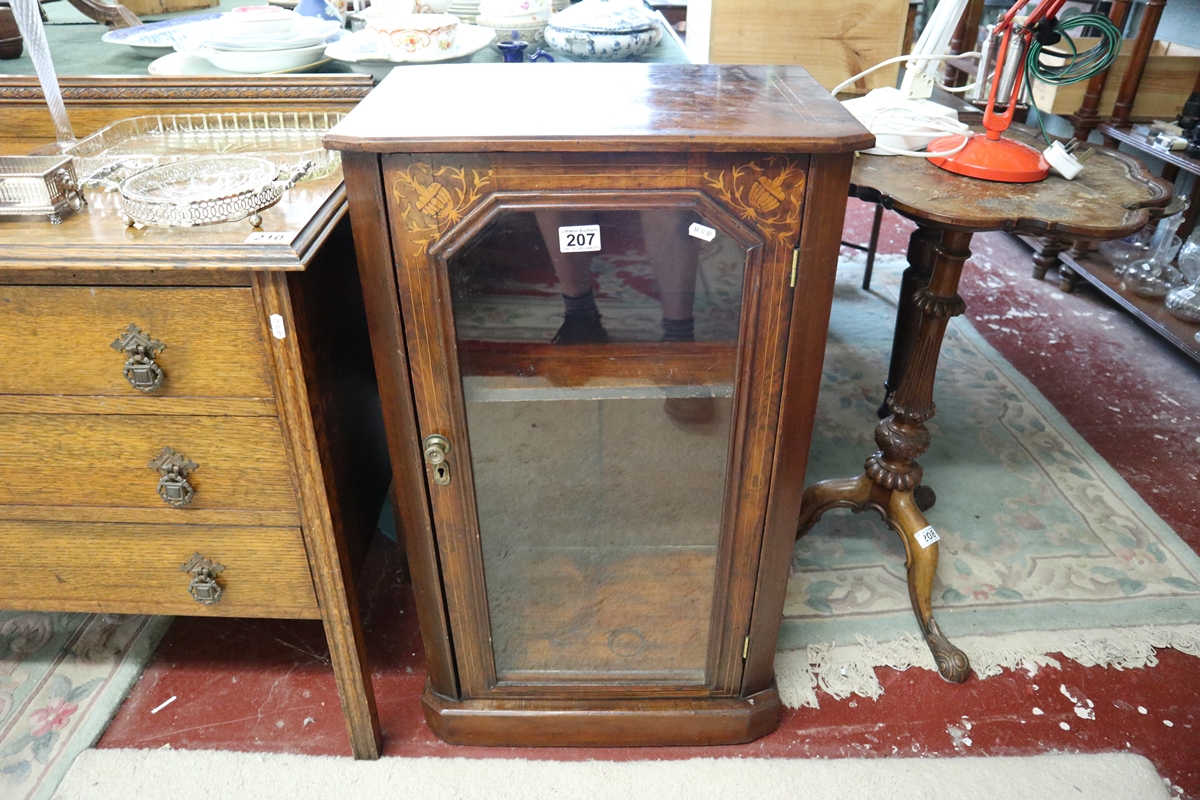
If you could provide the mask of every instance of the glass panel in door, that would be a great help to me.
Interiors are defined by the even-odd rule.
[[[702,683],[705,679],[718,551],[723,526],[737,343],[745,258],[744,248],[690,208],[582,211],[503,211],[448,262],[496,669],[499,681]]]

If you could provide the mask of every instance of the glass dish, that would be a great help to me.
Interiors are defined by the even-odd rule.
[[[1182,243],[1179,237],[1168,233],[1169,238],[1163,239],[1151,258],[1137,261],[1130,264],[1120,273],[1123,288],[1141,297],[1151,299],[1165,296],[1169,291],[1186,283],[1182,274],[1171,265]]]
[[[35,215],[46,216],[52,224],[60,224],[61,213],[66,210],[78,211],[85,203],[77,184],[73,161],[70,157],[56,156],[0,156],[0,215]]]
[[[63,150],[76,159],[83,187],[115,190],[122,179],[140,170],[182,159],[218,155],[258,156],[282,167],[305,161],[314,162],[305,180],[330,175],[340,165],[340,153],[325,150],[321,142],[323,135],[345,116],[343,112],[266,112],[261,113],[231,113],[160,115],[134,117],[114,123]]]
[[[263,221],[259,212],[277,203],[285,190],[294,185],[312,166],[312,162],[305,162],[297,167],[283,168],[265,159],[241,156],[198,158],[174,162],[144,170],[122,181],[119,187],[123,205],[123,219],[128,227],[138,223],[162,227],[188,227],[247,219],[256,228]]]
[[[1101,254],[1105,256],[1112,265],[1118,277],[1133,262],[1147,258],[1152,254],[1152,248],[1153,226],[1147,226],[1131,236],[1124,239],[1105,241],[1099,243],[1098,248]]]

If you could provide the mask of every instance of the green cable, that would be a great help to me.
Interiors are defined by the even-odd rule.
[[[1044,140],[1049,146],[1052,142],[1046,131],[1044,126],[1042,113],[1036,104],[1033,92],[1033,82],[1027,69],[1025,79],[1028,90],[1030,103],[1035,113],[1039,129]]]
[[[1055,25],[1054,31],[1062,36],[1062,41],[1071,52],[1065,53],[1045,50],[1045,46],[1035,38],[1031,40],[1026,62],[1025,78],[1031,105],[1035,111],[1043,139],[1050,145],[1051,141],[1045,130],[1041,112],[1037,107],[1033,92],[1033,77],[1050,85],[1062,86],[1086,80],[1109,68],[1119,53],[1122,34],[1106,16],[1088,13],[1074,16]],[[1100,42],[1080,54],[1073,38],[1068,34],[1067,30],[1090,26],[1100,30]],[[1065,63],[1058,66],[1042,64],[1039,59],[1043,53],[1065,59]]]
[[[1055,24],[1054,31],[1062,36],[1071,53],[1046,52],[1067,60],[1064,64],[1057,66],[1042,64],[1039,60],[1045,48],[1035,37],[1031,42],[1026,62],[1026,70],[1039,80],[1052,85],[1066,85],[1086,80],[1110,67],[1119,52],[1121,41],[1121,33],[1106,16],[1098,14],[1080,14]],[[1080,54],[1067,30],[1093,26],[1100,31],[1100,42]]]

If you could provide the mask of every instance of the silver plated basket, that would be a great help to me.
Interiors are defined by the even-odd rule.
[[[77,211],[85,205],[84,197],[77,184],[73,161],[69,156],[0,156],[0,215],[36,215],[47,216],[52,224],[61,224],[61,214],[66,210]]]
[[[266,159],[242,156],[218,156],[177,161],[144,170],[122,181],[119,188],[123,206],[123,221],[129,226],[140,224],[161,227],[190,227],[247,219],[254,228],[262,223],[261,211],[276,204],[286,190],[290,188],[314,166],[311,160],[296,166],[282,168]]]

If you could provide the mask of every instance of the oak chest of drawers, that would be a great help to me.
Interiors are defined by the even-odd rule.
[[[113,196],[91,193],[87,210],[54,227],[41,220],[0,219],[0,575],[0,607],[14,609],[322,619],[356,757],[378,757],[379,731],[352,583],[389,485],[390,474],[343,187],[338,176],[299,184],[265,215],[260,231],[281,236],[252,238],[245,222],[192,229],[125,229]]]

